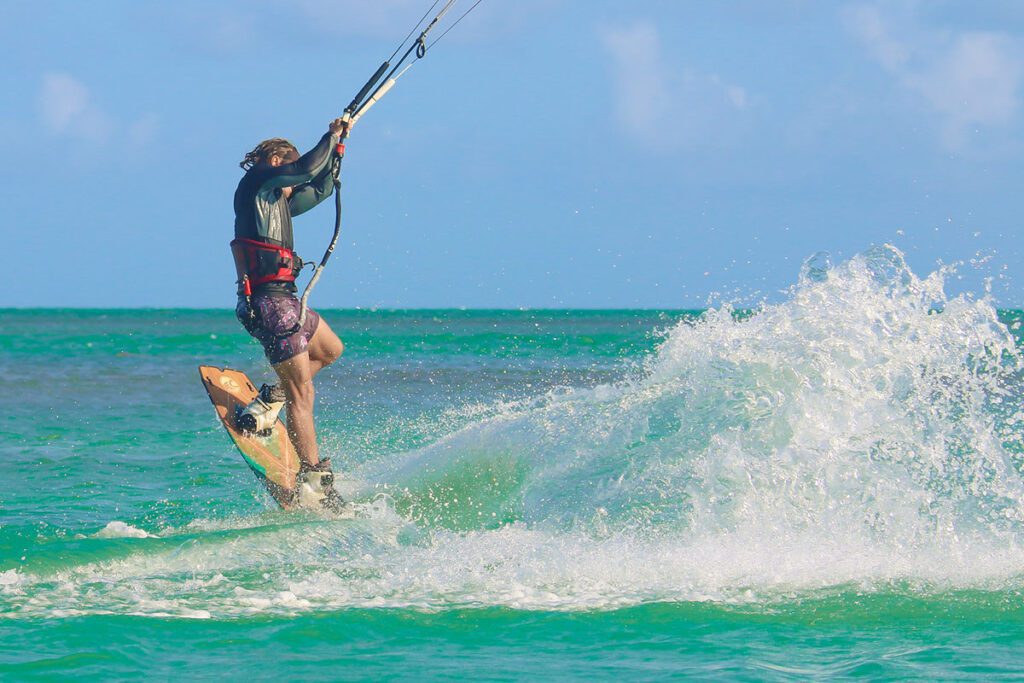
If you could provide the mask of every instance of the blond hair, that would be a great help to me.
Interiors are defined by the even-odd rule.
[[[268,161],[272,156],[277,155],[283,157],[289,152],[293,152],[298,153],[297,148],[288,140],[281,138],[273,138],[262,141],[253,150],[246,154],[244,158],[240,163],[240,167],[245,170],[248,170],[258,163]]]

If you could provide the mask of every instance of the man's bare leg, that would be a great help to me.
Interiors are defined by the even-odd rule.
[[[287,428],[301,460],[313,467],[319,463],[318,449],[313,412],[315,397],[313,378],[320,370],[334,362],[343,352],[343,344],[326,322],[322,318],[309,344],[308,350],[272,367],[281,381],[281,385],[286,394]]]
[[[309,353],[304,352],[273,366],[281,381],[281,385],[286,394],[287,428],[301,460],[313,467],[319,463],[317,440],[313,418],[313,411],[315,395]]]

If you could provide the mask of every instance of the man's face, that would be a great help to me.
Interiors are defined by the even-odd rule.
[[[297,160],[300,156],[296,150],[292,149],[283,156],[277,155],[272,156],[269,163],[275,167],[286,164],[290,164]],[[290,198],[294,187],[286,187],[281,189],[282,194],[285,199]]]

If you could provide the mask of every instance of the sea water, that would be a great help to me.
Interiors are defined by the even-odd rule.
[[[257,483],[216,420],[195,367],[202,363],[243,368],[258,382],[271,379],[261,351],[226,310],[9,310],[0,312],[0,367],[5,399],[0,421],[0,678],[418,679],[628,678],[789,679],[844,677],[933,679],[1024,675],[1024,399],[1019,312],[997,311],[985,296],[945,294],[946,270],[915,276],[896,249],[882,246],[838,264],[812,258],[781,302],[741,311],[722,306],[703,311],[322,311],[347,346],[342,359],[318,378],[317,421],[324,455],[332,456],[343,494],[366,505],[356,521],[279,511]]]

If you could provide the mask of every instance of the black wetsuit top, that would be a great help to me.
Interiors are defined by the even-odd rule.
[[[235,226],[234,237],[261,241],[294,249],[292,217],[308,211],[329,196],[333,192],[332,154],[338,138],[327,132],[314,148],[292,163],[274,167],[267,163],[258,163],[248,170],[239,183],[234,196]],[[268,282],[254,288],[253,293],[286,296],[294,295],[296,288],[293,282]],[[294,188],[288,200],[283,202],[282,190],[285,186]]]

